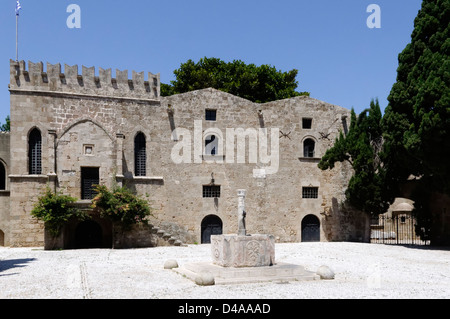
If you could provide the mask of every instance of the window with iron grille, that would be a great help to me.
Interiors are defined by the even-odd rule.
[[[302,121],[302,128],[305,129],[311,129],[312,127],[312,119],[310,118],[303,118]]]
[[[206,112],[205,116],[205,120],[210,121],[216,121],[217,117],[217,110],[215,110],[207,109]]]
[[[135,176],[146,176],[146,139],[144,134],[143,133],[139,133],[135,138]]]
[[[307,199],[314,199],[318,198],[318,187],[303,187],[302,190],[302,198]]]
[[[220,196],[220,186],[212,186],[206,185],[204,186],[203,187],[203,198],[219,198]]]
[[[42,170],[41,154],[42,152],[42,143],[41,134],[39,130],[36,128],[31,131],[29,138],[29,175],[37,175],[41,174]]]
[[[99,179],[99,168],[86,167],[82,167],[81,170],[81,193],[82,191],[81,198],[83,200],[90,200],[94,198],[97,194],[95,190],[95,185],[99,185],[100,180]]]

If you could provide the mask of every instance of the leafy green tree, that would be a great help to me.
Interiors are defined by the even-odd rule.
[[[298,84],[296,77],[299,71],[295,69],[287,72],[278,71],[275,67],[267,65],[257,66],[253,64],[246,64],[240,60],[236,60],[227,63],[217,58],[209,58],[205,57],[196,63],[190,60],[182,64],[180,68],[174,71],[176,77],[176,81],[171,81],[171,85],[165,84],[161,85],[161,94],[164,96],[172,95],[210,87],[256,102],[261,103],[303,95],[309,95],[309,92],[296,92]]]
[[[341,132],[333,147],[327,150],[327,151],[317,166],[323,170],[334,168],[336,162],[349,162],[354,170],[354,174],[351,178],[346,193],[347,201],[354,207],[369,214],[375,215],[386,212],[392,198],[390,190],[384,186],[384,176],[385,172],[380,158],[383,141],[381,124],[382,116],[378,100],[370,102],[370,108],[365,110],[357,117],[353,109],[351,112],[351,123],[347,136]]]
[[[0,127],[0,131],[5,132],[9,132],[10,130],[10,116],[8,115],[5,120],[5,124],[2,124]]]
[[[420,178],[417,182],[418,188],[427,189],[429,194],[433,191],[450,194],[450,118],[450,0],[424,0],[421,8],[415,20],[411,41],[399,56],[399,62],[397,80],[393,86],[388,98],[389,102],[383,121],[383,128],[385,139],[383,160],[386,166],[386,184],[403,183],[411,175]],[[426,205],[421,205],[420,214],[431,214]],[[429,220],[430,216],[421,216],[422,220]],[[418,200],[424,202],[423,196]]]

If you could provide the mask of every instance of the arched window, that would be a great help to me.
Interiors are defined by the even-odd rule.
[[[136,135],[134,143],[135,167],[135,176],[146,176],[146,140],[145,135],[141,132]]]
[[[3,163],[0,160],[0,190],[6,190],[6,169]]]
[[[311,158],[315,157],[314,156],[315,148],[315,141],[309,138],[305,140],[303,145],[304,147],[304,157]]]
[[[0,245],[1,247],[5,246],[5,236],[4,232],[0,229]]]
[[[30,132],[29,139],[29,151],[28,155],[29,159],[29,175],[37,175],[42,173],[42,162],[41,158],[42,150],[42,143],[41,132],[36,128]]]
[[[217,155],[218,147],[218,140],[216,136],[214,135],[210,135],[205,138],[205,155]]]

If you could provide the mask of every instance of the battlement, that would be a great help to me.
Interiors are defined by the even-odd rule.
[[[116,69],[116,77],[113,79],[111,69],[105,69],[99,68],[98,77],[95,73],[95,67],[88,67],[82,66],[82,71],[79,75],[78,65],[70,66],[65,64],[64,69],[64,73],[61,72],[61,64],[46,64],[46,71],[44,71],[44,64],[41,62],[35,63],[28,61],[28,71],[24,61],[15,62],[17,61],[10,60],[10,91],[20,90],[42,92],[55,92],[71,94],[93,95],[122,98],[130,98],[160,100],[160,74],[155,74],[148,72],[148,80],[144,80],[144,72],[139,72],[132,71],[132,78],[129,79],[128,70],[121,71]]]

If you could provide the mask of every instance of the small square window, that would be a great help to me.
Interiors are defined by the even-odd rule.
[[[84,145],[84,154],[87,155],[93,155],[94,151],[94,146],[92,145]]]
[[[217,115],[217,110],[212,110],[208,109],[207,108],[206,113],[205,119],[208,121],[216,121]]]
[[[311,129],[312,127],[312,119],[310,118],[303,118],[302,121],[302,128],[305,129]]]
[[[204,186],[203,187],[203,198],[219,198],[220,196],[220,186],[212,186],[206,185]]]
[[[303,187],[302,190],[302,198],[307,199],[317,199],[318,197],[318,187]]]

